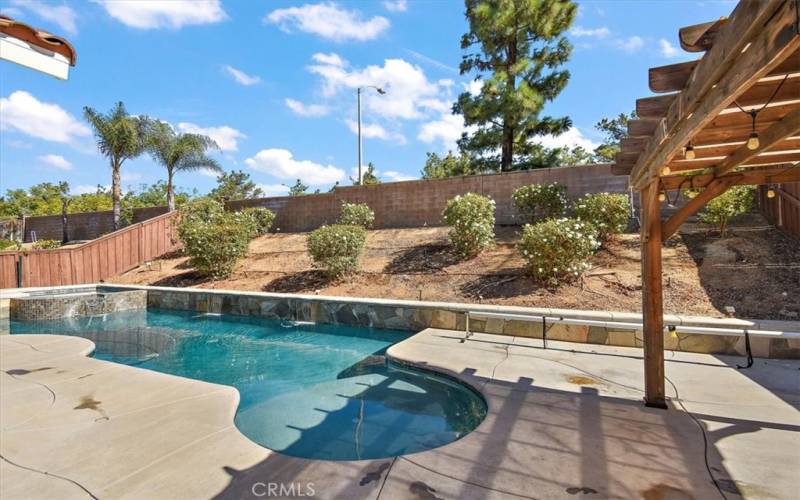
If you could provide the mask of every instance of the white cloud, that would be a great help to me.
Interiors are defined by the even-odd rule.
[[[257,76],[253,76],[249,75],[242,71],[226,64],[223,68],[230,75],[240,84],[246,86],[251,86],[257,84],[261,82],[261,78]]]
[[[479,95],[483,87],[484,81],[479,79],[475,79],[465,84],[463,82],[462,85],[466,91],[470,93],[473,97]]]
[[[46,164],[57,169],[65,171],[69,171],[73,169],[72,163],[65,159],[63,156],[54,154],[47,154],[36,157],[37,159]]]
[[[593,151],[599,144],[592,141],[583,135],[583,134],[577,127],[572,127],[565,132],[557,136],[550,135],[533,137],[531,140],[539,143],[548,148],[553,148],[568,147],[570,148],[578,146],[582,147],[588,151]]]
[[[591,29],[584,28],[580,26],[575,26],[569,30],[570,34],[575,37],[584,37],[597,38],[602,39],[610,36],[611,32],[607,27],[603,27]]]
[[[413,57],[425,63],[443,70],[454,73],[458,73],[459,72],[458,68],[446,64],[440,61],[413,50],[405,49],[405,53],[406,52]]]
[[[12,4],[18,7],[26,9],[32,12],[37,16],[46,21],[53,23],[69,34],[73,35],[77,33],[77,23],[76,25],[77,14],[72,8],[65,4],[57,5],[46,4],[38,0],[12,0]],[[8,13],[11,9],[5,11]]]
[[[228,126],[210,127],[201,127],[193,123],[181,122],[176,127],[181,131],[187,133],[199,134],[207,136],[214,140],[222,151],[238,151],[238,140],[246,138],[246,135],[234,128]]]
[[[667,58],[672,58],[676,57],[680,55],[680,51],[667,40],[662,38],[659,41],[660,50],[662,55]]]
[[[387,180],[395,182],[413,180],[417,179],[417,177],[400,172],[396,171],[386,171],[382,173],[382,177],[386,178]]]
[[[284,31],[289,32],[293,29],[315,34],[327,39],[338,41],[352,40],[363,41],[374,39],[390,27],[390,23],[385,17],[377,16],[367,19],[358,10],[346,10],[331,2],[315,4],[308,4],[298,7],[292,7],[274,10],[266,16],[265,21],[276,24]]]
[[[280,179],[292,180],[299,179],[310,185],[318,185],[331,183],[344,180],[345,176],[344,171],[332,165],[323,165],[307,160],[294,160],[292,153],[285,149],[273,148],[259,151],[256,155],[245,160],[245,164],[255,170],[269,174]]]
[[[443,114],[439,119],[425,123],[420,128],[417,138],[424,143],[432,143],[440,140],[443,150],[455,150],[457,145],[457,140],[461,138],[462,134],[465,130],[463,117],[461,115],[449,114]]]
[[[78,185],[70,189],[70,193],[73,195],[89,194],[93,194],[97,192],[98,188],[102,190],[109,190],[111,186],[109,185],[93,185],[86,184],[82,185]]]
[[[386,9],[391,12],[404,12],[408,9],[408,4],[407,0],[384,0],[383,4]]]
[[[327,115],[330,111],[330,106],[319,104],[306,104],[297,100],[289,98],[284,100],[286,106],[292,110],[297,115],[308,117],[317,117]]]
[[[644,44],[644,40],[640,37],[635,35],[624,39],[619,39],[615,41],[615,45],[625,51],[625,52],[632,53],[636,52],[642,48]]]
[[[41,101],[25,91],[15,91],[6,98],[0,98],[0,130],[13,129],[38,138],[50,141],[65,143],[72,143],[81,137],[87,137],[92,135],[91,129],[82,123],[58,105]]]
[[[312,60],[322,64],[327,65],[343,67],[349,64],[338,55],[339,54],[334,53],[324,54],[326,53],[316,53],[312,55]]]
[[[207,24],[219,22],[228,18],[219,0],[92,0],[96,3],[101,4],[109,15],[128,26],[139,29],[148,29],[163,28],[178,29],[186,25],[194,25]]]
[[[288,187],[283,184],[258,184],[258,187],[264,192],[264,196],[268,197],[275,196],[281,196],[288,195]]]
[[[362,99],[367,110],[385,118],[416,119],[423,117],[424,111],[440,104],[437,100],[440,96],[441,87],[435,83],[428,80],[422,69],[402,59],[385,59],[383,66],[370,65],[362,69],[347,70],[345,62],[338,58],[342,64],[332,64],[322,63],[309,66],[309,71],[322,77],[322,92],[325,97],[333,97],[343,89],[352,89],[373,85],[382,87],[388,92],[382,96],[370,89],[365,90]],[[332,54],[325,57],[331,58]],[[319,58],[314,59],[320,62]]]
[[[406,144],[406,138],[400,133],[387,131],[384,127],[376,123],[366,124],[362,122],[361,132],[363,138],[376,138],[395,142],[399,144]],[[354,134],[358,134],[358,125],[356,121],[352,120],[345,120],[349,128]]]

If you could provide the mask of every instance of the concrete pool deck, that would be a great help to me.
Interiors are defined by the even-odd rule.
[[[800,484],[800,360],[758,359],[750,370],[736,370],[742,358],[667,352],[669,411],[643,407],[641,349],[551,341],[545,351],[538,339],[480,334],[462,343],[463,332],[428,329],[390,348],[389,358],[453,375],[481,391],[489,406],[487,419],[465,438],[440,448],[397,458],[355,462],[330,462],[299,459],[272,452],[249,441],[232,424],[239,398],[236,389],[89,358],[92,342],[74,337],[39,335],[0,335],[0,498],[257,498],[273,491],[305,496],[321,498],[642,498],[649,499],[795,498]]]

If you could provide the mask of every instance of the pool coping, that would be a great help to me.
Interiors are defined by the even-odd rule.
[[[638,313],[612,311],[548,308],[467,303],[422,301],[307,294],[293,294],[223,289],[185,288],[99,283],[94,284],[8,289],[0,289],[0,300],[23,297],[29,292],[39,292],[49,290],[104,289],[139,290],[214,295],[251,296],[278,299],[291,299],[312,302],[326,302],[437,310],[446,310],[456,312],[496,312],[512,314],[543,315],[577,319],[624,322],[642,322],[642,315]],[[767,320],[736,318],[718,318],[702,316],[665,314],[664,322],[671,325],[728,328],[743,328],[778,331],[800,331],[800,321],[782,320]]]

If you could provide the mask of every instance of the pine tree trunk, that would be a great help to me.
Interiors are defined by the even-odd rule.
[[[166,194],[167,198],[167,203],[168,211],[171,212],[175,210],[175,204],[173,188],[173,171],[168,169],[167,190]]]
[[[503,122],[502,156],[501,159],[501,172],[512,171],[514,138],[513,119],[509,116],[505,116]],[[511,69],[517,62],[517,42],[515,38],[509,41],[507,52],[508,56],[507,67],[507,92],[513,92],[516,86],[515,76]]]
[[[112,166],[112,198],[113,228],[115,231],[120,229],[120,203],[121,197],[120,174],[120,164],[116,162]]]

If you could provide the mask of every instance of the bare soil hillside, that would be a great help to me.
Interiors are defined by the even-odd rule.
[[[470,260],[460,261],[449,251],[446,228],[420,228],[370,231],[362,263],[363,273],[343,282],[329,282],[320,271],[314,269],[306,252],[304,233],[268,235],[252,241],[248,258],[240,262],[231,278],[219,282],[198,278],[182,254],[171,255],[128,272],[110,281],[120,283],[280,292],[458,302],[478,302],[510,305],[627,311],[641,311],[640,264],[638,234],[628,234],[617,237],[593,257],[591,268],[582,279],[555,289],[540,287],[524,274],[523,262],[515,250],[518,228],[498,228],[496,248]],[[687,225],[680,235],[669,240],[664,248],[665,308],[668,313],[716,316],[725,316],[725,306],[735,307],[735,316],[765,319],[797,319],[800,314],[800,242],[770,227],[755,214],[734,224],[724,238],[708,233],[705,227]]]

